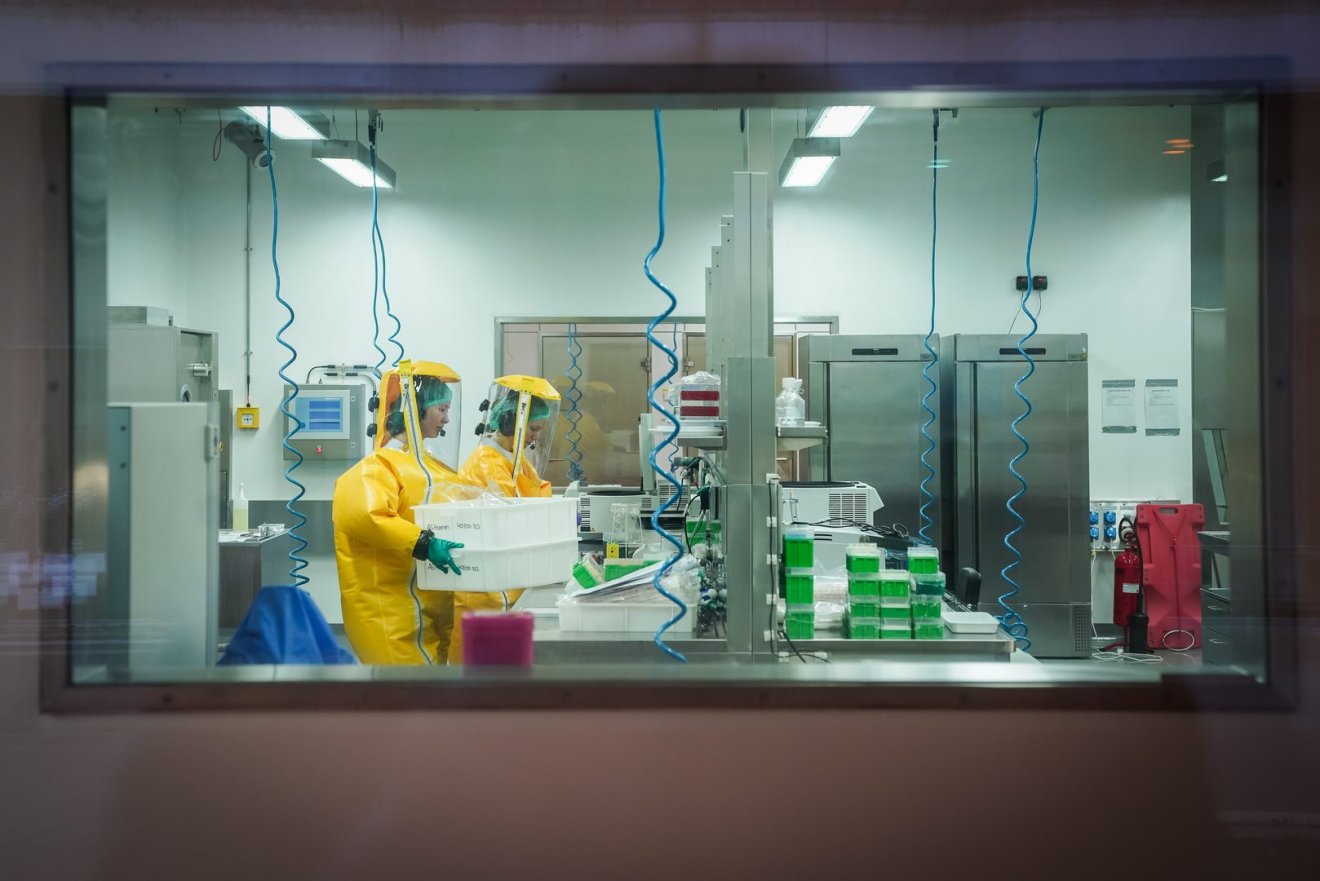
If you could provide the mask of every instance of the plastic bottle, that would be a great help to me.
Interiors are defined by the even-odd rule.
[[[776,421],[778,426],[799,427],[805,424],[806,409],[805,401],[801,395],[802,380],[795,378],[787,377],[782,380],[782,391],[776,399]]]
[[[245,486],[241,483],[239,491],[232,504],[232,514],[231,527],[236,531],[247,531],[249,524],[249,503],[245,493]]]

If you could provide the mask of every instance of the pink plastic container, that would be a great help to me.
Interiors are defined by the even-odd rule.
[[[462,631],[464,664],[470,666],[531,666],[533,662],[533,642],[534,616],[526,612],[479,611],[463,613],[460,624]]]

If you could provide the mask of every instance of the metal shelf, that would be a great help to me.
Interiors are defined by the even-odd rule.
[[[717,450],[724,449],[726,442],[726,423],[722,420],[716,421],[702,421],[701,426],[715,426],[718,430],[718,434],[693,434],[683,430],[682,425],[675,443],[680,447],[708,450]]]
[[[826,442],[828,434],[827,429],[823,426],[803,426],[799,427],[777,427],[777,449],[781,452],[795,452],[817,446]]]

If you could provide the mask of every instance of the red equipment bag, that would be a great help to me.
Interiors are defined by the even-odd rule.
[[[1149,619],[1148,638],[1151,649],[1186,650],[1202,646],[1201,583],[1201,551],[1198,533],[1204,526],[1204,511],[1200,504],[1142,504],[1136,508],[1136,527],[1143,565],[1142,580],[1147,615]]]

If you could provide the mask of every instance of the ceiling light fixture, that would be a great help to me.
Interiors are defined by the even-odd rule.
[[[283,140],[320,140],[330,137],[330,120],[318,111],[301,109],[297,110],[281,106],[245,106],[240,109],[264,128],[267,124],[269,109],[269,118],[271,130],[275,136]]]
[[[797,138],[792,143],[780,170],[780,186],[785,187],[812,187],[818,184],[840,154],[840,143],[838,138]]]
[[[871,106],[850,106],[829,106],[812,118],[808,131],[809,138],[845,138],[853,136],[875,109]]]
[[[369,149],[359,141],[333,140],[324,140],[312,146],[312,156],[357,187],[372,187],[371,157]],[[376,183],[379,188],[390,189],[396,186],[396,172],[378,157],[376,161]]]

